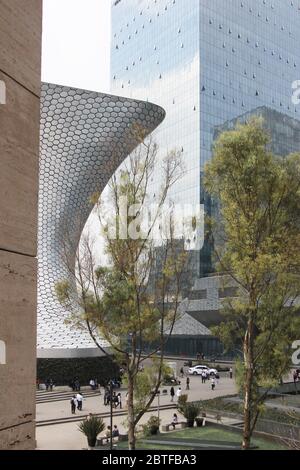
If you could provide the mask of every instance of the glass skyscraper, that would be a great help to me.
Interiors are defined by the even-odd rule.
[[[293,139],[292,126],[298,134],[298,125],[291,126],[291,119],[296,123],[300,118],[300,108],[292,102],[292,83],[300,78],[300,2],[288,0],[117,0],[112,3],[112,93],[155,102],[165,108],[167,115],[165,121],[156,132],[161,154],[176,147],[182,151],[185,166],[183,178],[172,189],[171,197],[175,202],[186,203],[205,202],[207,211],[211,210],[210,204],[201,187],[201,179],[205,162],[211,157],[213,140],[218,130],[241,116],[256,113],[261,109],[272,119],[272,111],[276,111],[276,122],[269,124],[274,141],[280,142],[280,148],[284,154],[286,149],[298,150],[299,139]],[[205,275],[213,270],[210,250],[205,246],[201,253],[200,274]],[[157,182],[153,182],[153,198]]]

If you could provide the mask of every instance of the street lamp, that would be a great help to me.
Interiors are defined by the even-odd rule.
[[[157,391],[158,405],[158,418],[160,421],[160,390]]]
[[[113,450],[113,384],[111,379],[109,384],[110,388],[110,450]]]

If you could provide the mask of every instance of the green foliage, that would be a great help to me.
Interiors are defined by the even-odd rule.
[[[193,421],[199,414],[202,408],[201,404],[197,402],[187,402],[182,405],[178,405],[178,410],[187,420],[188,421]]]
[[[71,292],[71,286],[69,282],[65,280],[57,283],[56,283],[55,287],[55,291],[59,302],[63,304],[64,304],[70,300]]]
[[[183,394],[179,396],[178,401],[178,405],[177,407],[179,411],[186,405],[188,399],[188,395],[187,394]]]
[[[104,386],[111,378],[119,378],[120,373],[119,368],[113,360],[109,357],[104,356],[102,357],[70,358],[37,358],[37,377],[42,381],[46,381],[46,379],[52,378],[56,386],[65,386],[70,384],[74,377],[78,377],[81,385],[88,385],[91,378],[97,378],[99,385]]]
[[[161,369],[163,375],[170,372],[170,368],[165,364],[161,367],[158,359],[152,359],[151,363],[145,368],[137,373],[134,379],[134,402],[135,414],[137,414],[144,409],[147,403],[152,395],[155,388],[157,384],[158,379],[158,375]],[[125,373],[123,382],[128,384],[128,379]]]
[[[89,417],[91,418],[86,419],[83,421],[78,425],[78,429],[89,439],[97,438],[97,437],[105,428],[105,424],[102,418],[101,418],[94,416]]]
[[[155,434],[159,431],[159,427],[161,423],[161,421],[158,417],[154,416],[151,416],[145,425],[142,426],[144,436],[147,437],[151,435]]]
[[[222,133],[215,144],[213,160],[207,164],[205,181],[206,189],[219,204],[221,217],[215,220],[208,220],[208,226],[211,238],[215,244],[219,270],[227,275],[226,281],[230,287],[232,281],[237,288],[236,296],[226,298],[223,302],[223,311],[226,321],[214,329],[214,333],[218,335],[228,349],[237,346],[243,348],[244,356],[244,363],[240,364],[238,381],[250,398],[247,402],[247,416],[253,425],[262,407],[262,398],[258,392],[258,386],[263,385],[271,386],[279,380],[290,364],[292,342],[299,337],[300,321],[295,302],[300,293],[300,154],[283,157],[274,156],[269,150],[270,137],[264,129],[262,119],[254,118],[244,125],[238,124],[235,130]]]
[[[169,190],[182,173],[181,152],[172,151],[160,162],[162,170],[162,184],[156,196],[157,210],[155,215],[151,214],[151,221],[145,234],[142,222],[143,214],[149,216],[149,188],[151,180],[155,177],[154,170],[158,147],[151,139],[145,141],[145,131],[134,125],[128,132],[129,146],[132,147],[132,139],[142,144],[131,154],[127,162],[110,180],[108,198],[111,204],[106,218],[100,210],[98,214],[104,239],[105,251],[108,267],[99,267],[97,263],[96,247],[89,243],[88,237],[83,239],[76,260],[76,269],[67,262],[66,266],[73,281],[70,285],[67,281],[56,284],[56,293],[59,300],[71,313],[70,322],[78,328],[87,329],[95,343],[102,349],[97,339],[99,335],[108,342],[116,360],[126,372],[128,387],[127,403],[129,447],[134,448],[136,425],[153,401],[164,374],[163,357],[166,343],[177,317],[180,287],[180,277],[186,262],[183,244],[181,251],[177,249],[173,231],[172,216],[168,236],[160,248],[162,256],[159,276],[154,276],[154,285],[150,285],[150,279],[156,264],[156,246],[153,235]],[[145,362],[141,352],[149,345],[155,345],[149,358],[156,355],[160,356],[158,361],[146,371],[140,371]],[[75,251],[72,243],[63,250],[67,255]],[[91,204],[95,203],[99,195],[95,193],[90,200]],[[97,251],[103,252],[102,243]],[[98,210],[103,201],[97,202]]]
[[[109,269],[98,268],[96,272],[97,278],[103,289],[103,294],[101,299],[95,299],[95,308],[91,307],[88,314],[88,318],[97,325],[106,338],[110,339],[110,342],[117,347],[126,351],[131,332],[141,332],[143,342],[150,342],[156,339],[158,334],[158,322],[160,314],[157,308],[148,303],[146,295],[137,297],[135,281],[125,274],[113,268]]]

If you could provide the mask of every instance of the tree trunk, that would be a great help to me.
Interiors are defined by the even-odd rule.
[[[244,419],[243,438],[242,448],[247,451],[250,447],[251,441],[251,419],[252,415],[251,410],[252,400],[253,378],[253,334],[254,330],[253,325],[253,321],[251,318],[248,323],[247,331],[245,336],[244,343],[244,360],[246,372],[244,390],[245,394],[244,403]]]
[[[128,375],[128,438],[129,450],[135,450],[136,439],[135,438],[135,423],[134,410],[133,389],[134,389],[132,376]]]

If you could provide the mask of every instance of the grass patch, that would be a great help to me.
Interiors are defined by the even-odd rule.
[[[214,428],[212,425],[207,427],[201,428],[186,429],[172,433],[172,437],[176,438],[175,437],[183,439],[193,439],[230,442],[235,443],[242,443],[242,438],[240,434],[224,429]],[[262,438],[252,438],[252,444],[257,447],[261,450],[286,450],[286,447],[275,442],[270,441]]]
[[[184,441],[197,439],[200,443],[201,441],[222,442],[226,442],[234,444],[241,444],[242,438],[240,434],[233,432],[229,430],[216,428],[212,426],[201,428],[186,429],[178,431],[160,434],[156,436],[151,436],[151,440],[164,441],[170,441],[173,439],[182,439],[182,445],[178,446],[170,447],[170,445],[163,446],[161,443],[156,445],[152,444],[149,444],[137,441],[137,449],[156,450],[192,450],[192,447],[184,447]],[[288,450],[284,445],[261,438],[252,438],[252,444],[259,449],[256,450]],[[117,445],[117,449],[128,449],[128,443],[123,442]]]

